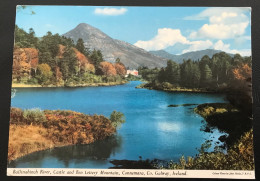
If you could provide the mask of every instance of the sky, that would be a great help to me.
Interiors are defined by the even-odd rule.
[[[187,52],[208,49],[222,50],[228,53],[238,53],[244,56],[251,56],[251,9],[245,7],[241,8],[235,7],[124,7],[118,6],[114,7],[94,6],[27,6],[26,9],[17,8],[16,19],[16,24],[21,28],[28,32],[29,28],[33,28],[38,37],[44,36],[50,30],[53,34],[57,33],[61,35],[71,30],[81,23],[86,23],[99,29],[112,38],[122,40],[149,51],[154,50],[165,50],[173,54],[182,54]],[[31,14],[32,10],[35,14]]]

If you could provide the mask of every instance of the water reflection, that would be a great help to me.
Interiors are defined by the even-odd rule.
[[[48,168],[56,167],[69,168],[73,168],[75,164],[80,167],[84,167],[84,165],[94,164],[99,168],[103,165],[109,165],[108,159],[113,155],[114,155],[121,150],[122,141],[122,137],[119,135],[114,135],[104,140],[98,141],[92,144],[86,145],[76,145],[57,148],[52,149],[38,152],[31,154],[16,160],[9,163],[8,167],[15,168],[15,167],[26,168],[26,167],[33,168],[37,167]]]

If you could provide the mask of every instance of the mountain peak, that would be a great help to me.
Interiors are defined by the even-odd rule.
[[[166,66],[166,60],[160,57],[155,56],[146,51],[126,42],[114,39],[110,37],[100,30],[88,24],[84,23],[80,23],[79,25],[70,31],[64,34],[65,37],[70,37],[75,43],[79,38],[83,39],[85,47],[91,50],[95,50],[93,49],[99,50],[102,52],[104,60],[111,62],[115,62],[116,58],[120,58],[121,62],[125,64],[126,67],[133,68],[137,68],[140,66],[146,66],[150,68]]]
[[[77,25],[74,29],[82,29],[80,30],[89,29],[97,29],[95,28],[90,25],[86,23],[81,23]]]

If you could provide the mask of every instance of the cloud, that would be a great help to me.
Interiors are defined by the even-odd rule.
[[[241,49],[243,50],[230,49],[230,44],[226,44],[221,40],[220,40],[216,42],[213,47],[214,49],[224,51],[228,53],[235,54],[239,53],[240,55],[245,56],[250,56],[251,54],[251,49]]]
[[[248,26],[250,22],[250,21],[249,17],[245,13],[250,12],[251,8],[227,8],[221,7],[223,8],[209,8],[205,10],[199,14],[192,17],[186,17],[183,19],[190,20],[204,20],[204,19],[209,21],[209,23],[203,25],[198,31],[194,32],[191,33],[189,37],[193,39],[200,38],[222,39],[227,39],[236,38],[244,35],[245,31]]]
[[[181,52],[184,53],[185,53],[193,51],[203,50],[207,49],[212,48],[213,44],[210,40],[205,40],[207,41],[193,41],[189,42],[190,47],[187,49],[185,49]]]
[[[179,43],[186,44],[190,42],[182,35],[180,30],[178,29],[164,28],[160,28],[162,29],[158,29],[157,35],[153,38],[151,40],[145,41],[140,40],[135,43],[134,45],[149,51],[150,50],[160,50],[176,44],[177,43]]]
[[[95,14],[100,15],[114,16],[121,15],[125,14],[127,11],[127,9],[125,8],[96,8],[94,12]]]
[[[45,26],[49,28],[54,27],[52,24],[45,24]]]

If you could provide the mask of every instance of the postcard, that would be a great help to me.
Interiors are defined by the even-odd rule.
[[[20,5],[16,7],[15,37],[13,55],[12,86],[7,176],[64,176],[87,177],[140,177],[163,178],[216,178],[255,179],[252,117],[252,83],[251,32],[251,7],[180,7],[88,6],[46,6]]]

